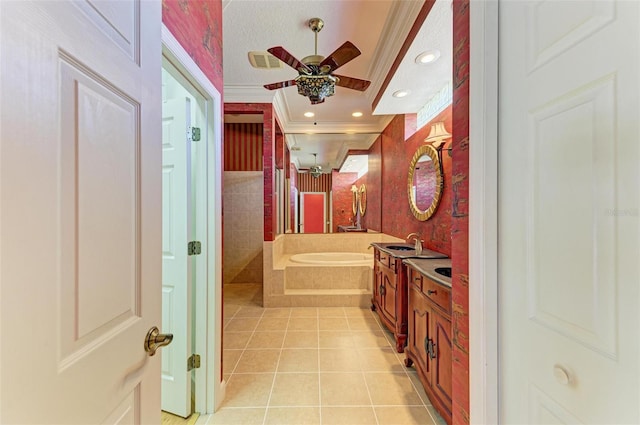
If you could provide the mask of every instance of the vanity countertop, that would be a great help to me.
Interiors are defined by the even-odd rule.
[[[440,274],[434,270],[438,268],[451,268],[451,258],[431,259],[410,258],[402,261],[407,265],[410,266],[437,283],[441,284],[450,288],[452,285],[451,278]]]
[[[440,253],[427,249],[423,249],[421,254],[417,254],[414,248],[414,245],[402,242],[397,242],[377,243],[375,242],[370,245],[396,258],[405,259],[415,258],[418,259],[425,259],[448,258],[445,254]],[[389,247],[401,247],[404,249],[392,249]]]
[[[338,232],[367,232],[366,228],[349,225],[338,225],[337,228],[338,228]]]

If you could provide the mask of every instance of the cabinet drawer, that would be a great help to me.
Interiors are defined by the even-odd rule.
[[[410,268],[409,271],[410,271],[409,278],[409,284],[414,287],[420,292],[422,292],[423,284],[423,277],[421,274]]]
[[[379,262],[381,266],[383,266],[387,268],[390,268],[393,261],[394,260],[392,256],[383,252],[379,252],[378,262]]]
[[[451,314],[451,293],[450,289],[436,283],[423,275],[422,279],[422,292],[432,301],[440,307],[449,315]]]

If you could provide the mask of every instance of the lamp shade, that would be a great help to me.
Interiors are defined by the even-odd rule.
[[[432,125],[429,136],[425,140],[425,142],[432,142],[441,141],[450,138],[451,134],[447,132],[443,122],[437,122]]]

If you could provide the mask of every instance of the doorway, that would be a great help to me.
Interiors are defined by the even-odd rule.
[[[300,192],[300,233],[326,233],[326,193],[322,192]]]
[[[162,49],[163,81],[171,84],[167,91],[163,90],[163,102],[172,103],[167,112],[179,111],[184,117],[181,125],[184,148],[185,178],[180,198],[184,203],[184,234],[181,241],[172,241],[177,246],[176,253],[180,252],[187,257],[184,269],[185,283],[191,280],[180,303],[166,304],[163,296],[163,323],[171,312],[179,312],[185,324],[181,330],[184,334],[181,345],[183,352],[175,360],[185,376],[184,394],[180,393],[180,404],[186,412],[213,413],[224,397],[225,385],[221,372],[222,286],[222,264],[221,260],[222,244],[221,190],[222,184],[222,108],[221,95],[167,28],[162,25]],[[166,351],[162,365],[163,375],[171,360]],[[163,215],[170,203],[163,201]],[[163,252],[167,242],[163,231]]]

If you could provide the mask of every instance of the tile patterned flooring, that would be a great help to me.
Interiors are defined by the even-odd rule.
[[[297,424],[313,424],[378,425],[396,424],[445,425],[443,419],[435,412],[421,385],[413,368],[405,368],[403,364],[404,356],[392,349],[392,335],[382,327],[376,315],[368,309],[352,308],[274,308],[266,309],[261,307],[261,286],[250,284],[230,284],[225,287],[223,372],[227,382],[226,397],[219,411],[213,415],[200,417],[197,424]]]

